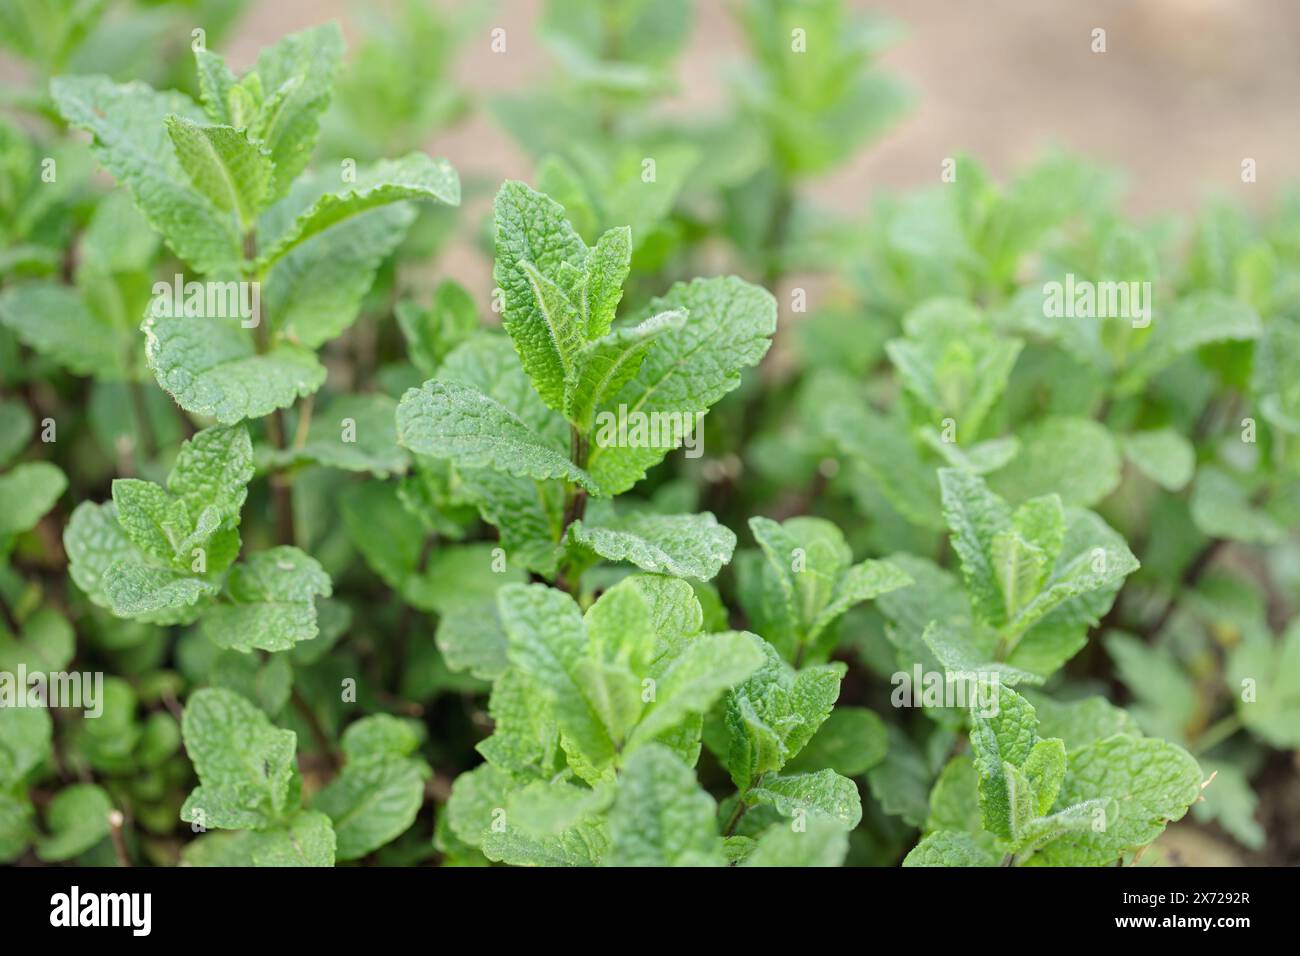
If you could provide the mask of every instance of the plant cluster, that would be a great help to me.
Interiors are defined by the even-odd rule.
[[[755,0],[736,9],[750,52],[721,115],[682,119],[660,109],[692,22],[688,0],[549,0],[537,35],[556,62],[551,81],[488,107],[536,164],[532,181],[500,184],[486,231],[492,287],[468,289],[436,264],[459,229],[460,174],[420,145],[476,106],[449,78],[459,43],[523,44],[530,39],[412,2],[374,23],[349,64],[334,24],[283,37],[239,74],[213,49],[238,3],[148,4],[105,18],[101,4],[0,1],[0,39],[30,66],[0,129],[0,859],[115,865],[393,865],[1094,866],[1159,859],[1158,836],[1188,813],[1251,852],[1264,852],[1280,817],[1278,771],[1300,740],[1300,204],[1289,198],[1258,220],[1217,202],[1190,225],[1125,217],[1111,175],[1055,154],[1002,185],[964,155],[937,161],[934,188],[882,198],[861,218],[810,204],[803,184],[849,159],[912,102],[874,60],[897,33],[833,0]],[[131,77],[109,50],[146,11],[161,24],[198,16],[189,76],[174,57]],[[76,676],[82,704],[44,706]],[[43,675],[36,701],[14,675]]]

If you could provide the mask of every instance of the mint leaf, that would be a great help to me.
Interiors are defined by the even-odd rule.
[[[183,444],[167,480],[167,489],[184,503],[191,518],[196,519],[206,507],[213,507],[223,519],[237,523],[247,496],[247,485],[254,475],[252,444],[246,426],[228,427],[213,426],[200,431]]]
[[[699,787],[693,772],[668,749],[658,745],[646,745],[631,755],[619,777],[614,804],[609,815],[610,847],[602,862],[608,866],[723,866],[721,839],[717,831],[715,801]]]
[[[508,181],[501,188],[494,203],[496,259],[492,278],[504,294],[503,324],[514,342],[528,377],[549,408],[563,409],[565,382],[574,354],[586,336],[586,329],[577,325],[579,315],[570,302],[564,309],[565,296],[554,283],[562,264],[583,273],[587,255],[586,245],[565,219],[562,206],[520,182]]]
[[[33,528],[52,507],[67,488],[67,478],[58,467],[47,461],[22,462],[0,476],[0,495],[6,503],[4,511],[0,513],[0,535],[23,533]]]
[[[826,815],[838,821],[847,829],[854,829],[862,819],[862,809],[857,787],[851,780],[831,770],[821,770],[815,772],[784,776],[770,774],[763,777],[761,783],[749,791],[754,802],[771,806],[784,816],[791,817],[810,811]]]
[[[290,805],[290,786],[295,776],[296,735],[291,731],[275,728],[261,711],[235,692],[211,688],[194,691],[187,702],[182,721],[182,737],[201,784],[189,795],[181,812],[182,820],[220,829],[262,828],[282,820]]]
[[[37,281],[13,285],[0,294],[0,322],[31,348],[75,373],[110,380],[127,378],[129,366],[122,334],[92,312],[75,289],[49,282]]]
[[[39,840],[36,847],[37,856],[45,862],[59,862],[71,859],[91,849],[109,835],[110,826],[108,816],[114,808],[109,794],[102,788],[93,784],[77,784],[61,789],[45,810],[46,826],[51,835]]]
[[[1201,792],[1201,772],[1194,759],[1181,748],[1160,740],[1118,735],[1091,744],[1069,755],[1068,768],[1057,803],[1067,807],[1093,800],[1114,801],[1115,810],[1104,818],[1098,813],[1088,813],[1088,825],[1045,845],[1028,861],[1035,865],[1105,865],[1119,858],[1124,852],[1145,846],[1159,836],[1167,822],[1180,819]]]
[[[588,550],[611,561],[627,561],[645,571],[705,581],[712,579],[730,559],[736,543],[735,535],[728,529],[720,525],[712,514],[707,512],[699,515],[662,515],[635,513],[619,517],[612,516],[596,526],[577,519],[567,530],[566,541],[572,546]]]
[[[202,623],[202,633],[217,646],[247,652],[257,649],[273,652],[287,650],[302,641],[317,637],[316,597],[328,597],[332,591],[330,579],[317,561],[294,547],[282,546],[252,555],[232,569],[227,584],[231,603],[217,605],[205,614]]]
[[[1300,737],[1295,717],[1300,713],[1300,684],[1295,680],[1300,671],[1300,623],[1292,622],[1283,636],[1274,642],[1264,638],[1248,639],[1232,651],[1227,662],[1228,685],[1236,690],[1236,710],[1243,723],[1260,737],[1278,747],[1291,748]]]
[[[974,611],[984,620],[995,624],[1004,619],[1005,611],[992,558],[993,542],[997,535],[1008,530],[1011,523],[1011,513],[1006,503],[990,492],[984,482],[973,474],[951,469],[940,469],[939,474],[945,519],[952,532],[951,544],[960,559],[962,572]]]
[[[566,594],[541,585],[506,585],[497,593],[500,616],[509,641],[508,655],[511,662],[525,671],[554,709],[561,729],[584,760],[597,769],[607,765],[615,756],[615,742],[610,735],[610,728],[602,721],[596,701],[592,700],[580,674],[584,655],[585,629],[576,605]]]
[[[1195,468],[1195,450],[1191,443],[1175,430],[1167,428],[1130,433],[1121,440],[1125,457],[1140,471],[1168,491],[1179,491],[1190,482]]]
[[[885,723],[872,711],[859,707],[840,706],[834,709],[800,753],[787,763],[785,769],[794,772],[811,772],[820,768],[828,768],[845,777],[860,776],[883,759],[888,747],[888,738]]]
[[[687,314],[679,310],[656,314],[633,326],[623,327],[585,344],[573,357],[573,365],[566,388],[565,414],[583,433],[591,430],[596,409],[601,407],[620,391],[637,372],[658,338],[665,333],[682,329],[687,321]]]
[[[812,814],[807,820],[805,829],[799,830],[785,823],[774,824],[759,837],[751,853],[740,864],[749,867],[833,867],[841,865],[848,849],[848,834],[838,821]]]
[[[717,634],[701,635],[683,643],[680,650],[662,661],[656,681],[656,696],[630,738],[626,748],[630,750],[659,737],[678,725],[691,714],[703,714],[729,689],[747,678],[762,664],[762,655],[756,646],[758,638],[736,631]]]
[[[623,295],[622,287],[630,271],[632,248],[632,229],[626,226],[612,228],[603,233],[589,252],[585,267],[588,276],[581,311],[585,313],[587,340],[600,339],[609,332],[619,303]]]
[[[340,860],[358,859],[398,837],[412,825],[424,799],[424,770],[418,761],[381,755],[367,759],[350,759],[342,773],[315,795],[312,806],[330,818],[336,838],[336,857]]]
[[[249,140],[244,132],[227,125],[205,126],[174,114],[166,117],[165,126],[175,150],[177,159],[197,191],[223,212],[236,214],[245,231],[249,228],[264,205],[273,172],[272,162],[263,149]]]
[[[251,859],[252,865],[262,867],[333,867],[335,860],[335,836],[328,817],[320,812],[300,811],[284,824],[250,834],[245,848]]]
[[[325,370],[312,352],[290,343],[279,343],[259,355],[250,333],[235,320],[148,316],[144,322],[146,359],[158,382],[187,412],[211,417],[228,426],[247,418],[258,418],[315,392],[324,382]]]
[[[1013,503],[1051,493],[1057,493],[1066,505],[1090,506],[1109,495],[1119,484],[1121,459],[1114,439],[1104,426],[1090,419],[1060,417],[1041,420],[1020,434],[1021,451],[1008,465],[990,475],[989,485]]]
[[[556,447],[530,428],[505,406],[474,389],[448,382],[430,381],[420,389],[410,389],[403,397],[397,409],[398,442],[412,451],[441,458],[449,458],[462,468],[488,467],[517,476],[538,479],[563,479],[573,482],[594,493],[599,493],[599,488],[589,473],[575,465]]]
[[[1032,707],[1023,697],[1008,688],[1000,688],[996,694],[998,712],[993,716],[972,715],[971,743],[979,776],[979,797],[983,824],[986,829],[1006,840],[1016,837],[1013,831],[1014,789],[1008,774],[1008,766],[1014,770],[1024,765],[1037,741],[1037,720]]]
[[[679,421],[693,428],[696,413],[706,412],[719,398],[738,387],[742,370],[758,363],[768,349],[776,327],[776,307],[770,293],[734,278],[697,279],[689,284],[677,284],[664,296],[650,302],[647,315],[682,309],[688,313],[685,325],[679,330],[668,330],[660,334],[632,379],[596,410],[618,417],[620,407],[648,415],[677,415]],[[609,494],[621,494],[640,480],[649,468],[658,463],[672,449],[668,447],[626,447],[602,442],[598,423],[587,466],[596,483]]]
[[[62,116],[70,125],[93,134],[95,155],[110,173],[130,188],[137,205],[178,256],[202,274],[223,274],[235,271],[242,258],[242,243],[233,217],[222,215],[207,197],[192,189],[163,123],[167,116],[174,115],[194,121],[201,119],[200,111],[182,93],[157,93],[139,81],[119,86],[104,76],[56,76],[51,82],[51,93]]]
[[[259,265],[268,269],[300,244],[372,209],[404,200],[429,200],[456,206],[460,201],[460,184],[456,172],[445,159],[436,160],[423,153],[412,153],[397,160],[385,160],[361,171],[347,188],[321,195],[278,236],[274,245],[260,256]]]
[[[267,97],[254,124],[259,138],[270,151],[275,169],[271,197],[280,197],[308,163],[318,134],[320,117],[330,102],[334,74],[342,57],[344,43],[338,24],[330,23],[284,37],[277,43],[261,51],[253,69]]]
[[[999,857],[983,846],[970,833],[949,831],[938,831],[925,836],[919,844],[908,853],[902,865],[906,867],[990,867],[998,865]]]

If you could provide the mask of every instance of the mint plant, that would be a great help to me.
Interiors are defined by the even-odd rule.
[[[642,570],[709,581],[731,557],[736,537],[710,514],[683,515],[616,512],[609,499],[630,489],[664,456],[689,437],[711,405],[738,384],[741,370],[760,361],[776,328],[776,308],[769,294],[735,278],[702,280],[676,285],[630,322],[612,327],[630,264],[631,242],[627,227],[610,229],[589,248],[551,198],[513,182],[503,185],[495,204],[496,281],[502,292],[502,320],[514,349],[493,335],[472,338],[447,355],[436,378],[404,394],[397,410],[398,442],[418,456],[451,460],[464,501],[477,507],[484,520],[498,526],[507,555],[526,568],[577,591],[583,571],[601,559],[630,562]],[[621,441],[599,422],[631,411],[644,422],[669,421],[668,441]]]
[[[970,156],[938,157],[935,187],[882,194],[867,211],[817,208],[805,187],[853,160],[912,100],[876,60],[898,33],[837,0],[761,0],[734,8],[748,58],[730,73],[732,96],[706,117],[668,108],[695,20],[689,2],[544,3],[537,34],[413,2],[368,23],[350,59],[334,24],[275,41],[241,74],[216,51],[240,4],[36,8],[0,0],[3,43],[22,60],[0,126],[0,862],[27,864],[257,866],[1104,866],[1166,863],[1167,829],[1193,829],[1242,862],[1289,862],[1284,781],[1300,710],[1297,547],[1296,201],[1290,196],[1256,217],[1213,202],[1186,225],[1129,217],[1111,173],[1054,153],[1000,183]],[[465,160],[467,202],[497,192],[484,223],[462,209],[459,174],[422,147],[477,108],[476,86],[452,80],[462,44],[507,57],[535,42],[549,59],[545,79],[486,105],[532,161],[532,172],[499,185]],[[142,35],[159,37],[156,63],[123,56]]]

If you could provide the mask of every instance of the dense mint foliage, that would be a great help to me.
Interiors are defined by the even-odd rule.
[[[955,156],[934,187],[882,197],[866,212],[815,207],[804,186],[847,163],[915,102],[906,86],[875,63],[898,33],[840,0],[750,0],[734,10],[748,54],[717,113],[684,119],[664,109],[698,7],[687,0],[547,0],[534,37],[496,36],[483,16],[410,1],[367,23],[350,53],[334,23],[279,38],[239,72],[218,51],[240,4],[213,4],[201,38],[172,4],[142,4],[131,16],[184,53],[135,70],[118,49],[132,33],[93,4],[57,3],[43,21],[24,0],[0,0],[0,35],[26,78],[0,117],[0,670],[104,675],[95,702],[51,708],[0,701],[0,862],[224,866],[437,865],[596,866],[1093,866],[1161,862],[1166,828],[1198,825],[1265,861],[1278,820],[1276,778],[1300,743],[1300,385],[1300,204],[1289,198],[1257,218],[1215,203],[1182,227],[1123,216],[1112,175],[1054,154],[1000,184],[971,157]],[[473,42],[541,45],[547,81],[480,104],[532,161],[530,176],[499,183],[430,155],[425,144],[477,106],[451,79],[458,47]],[[1127,303],[1120,314],[1063,292],[1082,287]],[[485,250],[480,279],[445,248]]]

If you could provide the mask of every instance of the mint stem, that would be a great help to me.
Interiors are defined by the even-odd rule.
[[[297,540],[295,524],[291,477],[280,465],[271,471],[269,478],[275,522],[277,544],[294,546]],[[275,450],[283,451],[286,447],[286,431],[282,409],[276,408],[266,419],[267,436]],[[244,272],[251,277],[255,268],[257,252],[255,232],[251,229],[244,235]],[[264,305],[255,332],[255,343],[258,354],[264,354],[269,346],[268,321]]]

